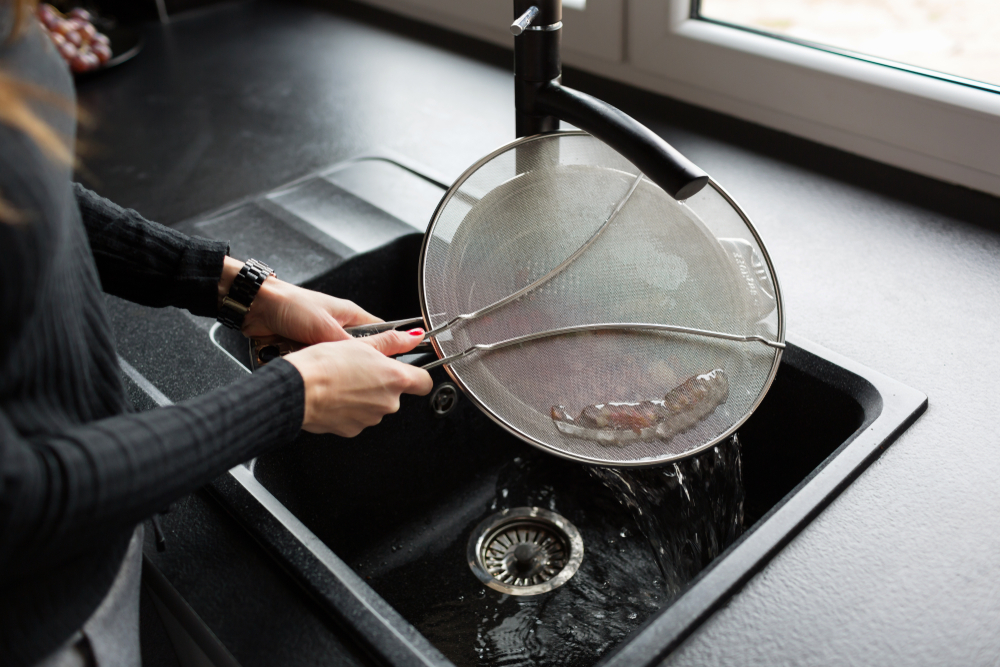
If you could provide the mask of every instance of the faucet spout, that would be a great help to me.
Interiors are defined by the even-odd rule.
[[[562,0],[514,0],[514,55],[516,131],[518,137],[557,131],[561,120],[570,123],[602,140],[629,160],[651,180],[676,199],[683,200],[697,193],[708,183],[708,175],[652,131],[620,110],[594,97],[561,85],[561,64]]]
[[[586,94],[561,85],[558,81],[550,81],[535,88],[532,113],[539,115],[551,115],[572,124],[602,140],[632,162],[651,180],[676,199],[683,200],[697,193],[708,183],[708,175],[650,129],[610,104]]]

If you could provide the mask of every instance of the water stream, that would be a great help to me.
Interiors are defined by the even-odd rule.
[[[744,488],[742,478],[741,447],[737,434],[730,439],[700,454],[662,467],[650,468],[591,468],[590,473],[605,484],[632,513],[638,525],[649,542],[662,574],[666,592],[672,597],[743,533]]]

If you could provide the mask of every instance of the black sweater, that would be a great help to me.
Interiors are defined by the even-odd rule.
[[[24,223],[0,223],[0,478],[0,664],[10,667],[32,664],[56,648],[81,626],[110,588],[135,525],[150,514],[269,447],[295,437],[305,409],[301,375],[287,362],[279,361],[237,383],[191,401],[138,414],[129,413],[102,290],[150,306],[179,306],[201,315],[213,315],[226,244],[192,238],[146,220],[72,183],[69,167],[53,163],[28,137],[0,124],[0,196],[28,217]],[[46,36],[35,26],[23,37],[0,47],[0,69],[68,97],[72,95],[71,77]],[[72,119],[40,106],[41,115],[66,136],[74,135]],[[5,38],[10,27],[0,4],[0,39]]]

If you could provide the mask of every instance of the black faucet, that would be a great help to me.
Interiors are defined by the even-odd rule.
[[[510,29],[515,36],[514,61],[515,85],[516,131],[518,137],[557,131],[560,119],[570,123],[602,140],[627,158],[649,178],[676,199],[683,200],[697,193],[708,183],[708,175],[648,128],[618,109],[598,99],[562,85],[560,52],[562,19],[562,0],[514,0],[514,22]]]

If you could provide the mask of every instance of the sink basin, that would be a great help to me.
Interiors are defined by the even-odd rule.
[[[257,459],[252,469],[256,480],[455,665],[490,664],[491,659],[510,664],[593,665],[604,652],[621,642],[674,598],[635,519],[619,499],[582,465],[542,453],[508,434],[465,399],[445,417],[436,416],[425,398],[404,397],[400,411],[353,440],[310,436]],[[767,400],[741,430],[745,524],[752,527],[866,422],[863,405],[812,375],[807,367],[817,359],[798,347],[791,347]],[[585,551],[582,569],[563,587],[534,600],[519,600],[485,588],[468,570],[466,544],[474,527],[497,510],[534,505],[559,512],[581,530]],[[534,642],[517,635],[530,632],[550,635]],[[434,373],[436,384],[449,381],[440,370]],[[733,491],[717,483],[719,496]]]
[[[508,434],[465,399],[444,417],[435,414],[426,397],[403,397],[400,411],[352,440],[303,434],[295,443],[263,456],[214,485],[215,493],[327,607],[336,618],[368,638],[370,651],[396,665],[400,655],[384,656],[400,626],[417,639],[404,644],[415,664],[606,664],[655,664],[769,559],[925,408],[924,395],[809,343],[791,339],[768,397],[738,432],[742,453],[743,535],[733,543],[720,545],[720,556],[682,574],[678,588],[665,579],[633,514],[585,466],[544,454]],[[561,588],[537,598],[517,599],[486,588],[470,571],[465,552],[473,527],[501,509],[532,505],[557,511],[578,527],[586,551],[580,571]],[[332,294],[352,294],[361,305],[388,318],[403,318],[419,311],[415,295],[393,288],[415,271],[421,235],[409,233],[374,251],[357,255],[306,284]],[[215,343],[246,364],[246,341],[238,334],[216,328]],[[357,626],[357,613],[377,599],[384,625],[372,636],[371,618]],[[265,511],[285,517],[285,523],[247,518],[248,493]],[[314,551],[291,559],[282,546],[291,536]],[[333,601],[324,591],[332,579],[354,591]],[[723,497],[734,490],[717,480],[715,491]],[[436,386],[450,380],[439,368],[433,374]],[[710,450],[698,458],[719,456]]]
[[[444,417],[434,413],[426,397],[403,397],[400,411],[352,440],[303,434],[295,442],[230,471],[211,485],[211,492],[320,605],[329,616],[347,630],[377,663],[396,665],[551,664],[653,665],[659,662],[788,542],[900,434],[927,407],[925,395],[809,342],[791,336],[778,373],[764,401],[731,442],[659,472],[663,486],[696,478],[706,496],[730,507],[731,519],[742,511],[742,528],[728,532],[710,522],[673,521],[690,563],[672,572],[661,568],[632,511],[584,466],[540,452],[503,431],[464,398]],[[262,196],[180,225],[185,231],[233,239],[234,255],[262,257],[282,276],[321,291],[349,298],[386,319],[410,318],[420,312],[414,281],[422,236],[415,228],[430,216],[441,182],[398,160],[369,158],[334,167]],[[539,596],[518,598],[485,587],[470,570],[466,548],[477,524],[504,509],[529,506],[555,511],[577,526],[585,548],[580,570],[561,587]],[[247,343],[239,334],[215,326],[210,334],[215,345],[245,367],[249,363]],[[334,238],[341,223],[333,206],[359,224],[371,218],[371,228]],[[740,447],[742,475],[718,463],[732,458]],[[450,380],[440,368],[432,374],[437,386]],[[422,210],[408,214],[407,201]],[[382,186],[370,187],[373,172]]]

